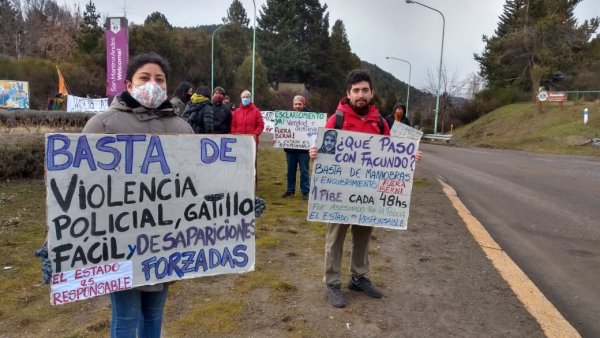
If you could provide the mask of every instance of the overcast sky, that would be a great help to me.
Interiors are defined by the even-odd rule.
[[[440,58],[440,51],[442,36],[442,19],[439,13],[416,4],[406,4],[404,0],[320,0],[328,5],[331,26],[338,19],[343,19],[352,50],[363,60],[377,65],[403,81],[408,83],[409,68],[407,64],[399,61],[385,60],[386,55],[404,59],[410,62],[412,67],[411,85],[421,89],[429,87],[428,72],[433,73],[435,82]],[[478,71],[478,64],[473,58],[473,53],[482,53],[484,45],[481,39],[482,35],[493,35],[505,0],[420,0],[420,2],[441,11],[446,18],[443,63],[449,75],[455,74],[459,81]],[[142,23],[149,14],[155,11],[162,12],[173,26],[186,27],[220,23],[232,1],[228,0],[101,0],[92,0],[100,14],[104,16],[121,16],[125,13],[130,22]],[[575,13],[580,23],[589,18],[600,15],[600,0],[583,0],[577,8]],[[87,0],[56,0],[61,5],[61,1],[71,8],[75,4],[79,4],[83,12]],[[251,0],[241,0],[251,20],[250,25],[253,25],[253,4]],[[266,0],[256,0],[257,17]]]

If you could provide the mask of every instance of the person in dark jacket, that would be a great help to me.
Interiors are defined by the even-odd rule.
[[[231,134],[232,113],[228,105],[224,104],[224,97],[226,94],[225,90],[221,87],[216,87],[213,91],[212,101],[212,105],[214,122],[214,134]]]
[[[297,167],[300,171],[300,189],[303,195],[303,199],[307,200],[310,188],[309,179],[309,157],[308,150],[284,148],[286,154],[287,166],[287,187],[285,193],[281,196],[285,198],[295,196],[296,180],[296,175]],[[301,95],[296,95],[293,99],[293,111],[307,111],[305,105],[306,98]]]
[[[209,99],[210,93],[209,87],[201,86],[197,90],[192,96],[185,109],[181,117],[188,122],[196,134],[207,134],[214,133],[214,128],[212,104]]]
[[[387,122],[389,127],[392,128],[393,124],[397,121],[406,125],[410,125],[410,122],[407,116],[406,111],[406,107],[403,103],[399,102],[394,105],[392,112],[386,119]]]
[[[177,115],[182,116],[182,114],[193,93],[192,85],[187,82],[181,82],[178,86],[174,92],[170,102],[174,107],[176,111]]]

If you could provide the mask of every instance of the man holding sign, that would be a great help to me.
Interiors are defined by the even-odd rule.
[[[283,148],[286,154],[287,166],[287,187],[286,192],[281,196],[285,198],[294,196],[296,185],[296,172],[298,167],[300,171],[300,189],[304,199],[308,199],[309,187],[309,159],[308,150],[303,149]],[[306,100],[304,96],[300,95],[296,95],[293,100],[293,111],[306,111],[305,102]]]
[[[332,306],[341,308],[346,306],[346,301],[341,290],[341,264],[345,235],[350,226],[352,234],[352,249],[350,266],[351,277],[347,288],[356,291],[362,291],[371,297],[380,298],[384,294],[374,286],[366,276],[369,271],[368,246],[370,237],[373,229],[369,221],[363,222],[349,220],[345,222],[339,219],[326,218],[336,223],[327,223],[325,251],[325,274],[326,292],[329,302]],[[328,119],[325,128],[332,128],[356,132],[384,135],[390,135],[390,129],[387,123],[380,115],[376,106],[370,103],[373,97],[372,81],[368,72],[364,70],[354,70],[347,76],[347,96],[340,100],[336,113]],[[340,198],[340,193],[329,194],[320,190],[317,195],[316,186],[312,185],[310,206],[315,199],[322,201],[335,200]],[[317,147],[313,146],[309,152],[311,159],[316,159],[318,154]],[[339,167],[331,166],[327,168],[321,170],[335,175]],[[337,148],[341,149],[348,146],[348,142],[338,139]],[[318,156],[340,156],[336,151],[335,155],[326,153]],[[419,160],[421,156],[420,152],[416,151],[415,160]],[[311,214],[309,211],[309,220],[314,219]],[[365,188],[356,188],[357,192]]]

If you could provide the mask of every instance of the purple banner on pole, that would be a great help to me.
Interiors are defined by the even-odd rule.
[[[123,17],[111,18],[106,18],[106,49],[107,71],[107,78],[106,95],[111,98],[125,90],[125,84],[126,68],[128,61],[128,24],[127,19]]]

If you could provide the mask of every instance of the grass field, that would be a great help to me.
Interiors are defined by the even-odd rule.
[[[263,295],[266,302],[279,302],[297,293],[297,288],[290,276],[292,272],[283,274],[286,258],[292,258],[302,252],[322,253],[323,242],[315,239],[323,236],[325,227],[320,223],[310,223],[306,221],[306,202],[299,198],[280,199],[280,195],[284,192],[285,168],[284,152],[260,148],[258,163],[259,176],[257,194],[267,200],[268,208],[259,220],[256,239],[257,257],[272,257],[268,260],[257,260],[256,271],[248,274],[210,277],[177,282],[171,287],[165,313],[169,319],[164,330],[170,336],[185,336],[191,332],[203,332],[214,335],[232,333],[240,330],[239,318],[244,316],[245,303]],[[49,300],[49,286],[41,284],[40,260],[34,256],[34,251],[43,244],[46,236],[45,213],[45,189],[43,180],[18,180],[0,183],[0,262],[2,269],[0,276],[0,292],[3,296],[0,302],[0,324],[2,337],[40,336],[81,337],[106,337],[108,331],[110,316],[110,308],[107,296],[58,306],[51,306]],[[301,267],[307,276],[320,276],[321,263]]]
[[[521,103],[505,106],[484,116],[470,124],[455,130],[453,143],[457,145],[464,145],[508,149],[527,150],[541,152],[587,155],[600,155],[600,149],[584,143],[591,138],[600,135],[600,103],[574,103],[568,102],[561,108],[555,103],[545,103],[542,113],[538,113],[536,105],[532,103]],[[590,115],[589,122],[583,125],[583,111],[585,107],[589,107]]]

